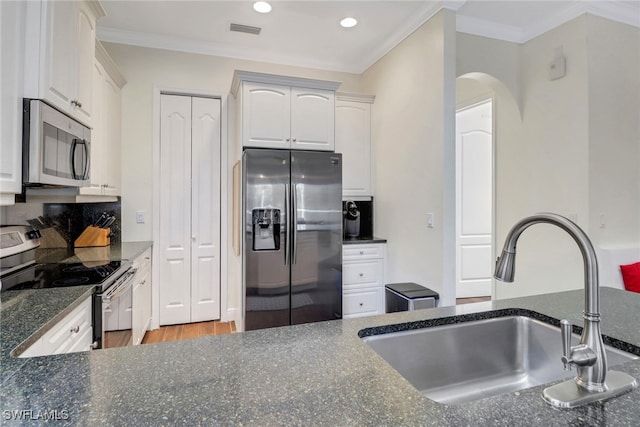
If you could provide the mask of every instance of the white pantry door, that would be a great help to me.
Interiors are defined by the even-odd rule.
[[[493,268],[492,251],[493,214],[493,170],[492,99],[458,111],[456,115],[456,290],[456,298],[491,296]]]
[[[161,95],[160,152],[160,233],[159,244],[161,256],[160,265],[160,306],[159,321],[161,325],[220,319],[220,146],[221,136],[220,115],[221,107],[219,99],[203,98],[175,95]]]

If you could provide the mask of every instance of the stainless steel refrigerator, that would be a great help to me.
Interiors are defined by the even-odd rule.
[[[243,245],[244,329],[249,330],[342,318],[342,159],[339,153],[313,151],[297,151],[262,149],[246,149],[243,155],[243,219],[244,241]]]

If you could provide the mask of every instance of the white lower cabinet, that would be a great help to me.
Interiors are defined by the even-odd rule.
[[[151,247],[141,255],[135,259],[133,264],[137,271],[133,288],[132,305],[133,309],[132,316],[132,337],[133,345],[141,344],[145,334],[151,324],[152,310],[151,265]]]
[[[20,357],[31,357],[74,352],[83,351],[89,351],[91,348],[93,331],[92,324],[92,304],[91,297],[89,297],[84,301],[70,313],[57,323],[39,339],[22,353],[21,352]]]
[[[350,318],[381,314],[385,313],[384,287],[386,248],[386,244],[349,244],[343,246],[343,318]]]

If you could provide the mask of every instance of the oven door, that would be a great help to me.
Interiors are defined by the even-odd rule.
[[[131,312],[132,290],[136,269],[131,268],[123,274],[109,287],[101,294],[97,294],[96,301],[96,305],[100,307],[100,314],[94,321],[94,326],[96,334],[96,348],[102,348],[119,347],[129,345],[131,342],[132,310]],[[99,316],[99,325],[97,324]]]

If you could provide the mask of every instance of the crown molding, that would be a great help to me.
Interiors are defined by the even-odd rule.
[[[245,81],[268,84],[274,84],[300,87],[310,89],[317,89],[333,91],[335,92],[343,82],[330,81],[288,76],[277,75],[240,70],[235,70],[230,91],[236,97],[241,82]]]
[[[607,1],[589,1],[573,2],[564,9],[546,19],[534,23],[527,27],[523,28],[497,24],[491,21],[461,15],[457,15],[457,31],[521,44],[533,39],[586,13],[640,28],[640,12],[638,8],[625,3],[614,0]]]
[[[473,17],[461,15],[457,15],[456,20],[456,31],[469,34],[496,39],[517,43],[523,43],[524,35],[522,28],[507,25],[503,25],[490,21]]]
[[[254,49],[250,48],[234,49],[220,43],[176,37],[170,37],[162,35],[121,30],[107,27],[97,27],[97,38],[102,42],[106,42],[189,53],[231,58],[250,61],[317,69],[358,74],[362,71],[356,66],[335,62],[320,61],[313,59],[292,55],[275,54],[264,49]]]
[[[95,47],[95,56],[97,61],[104,67],[106,71],[120,89],[126,84],[126,79],[122,75],[113,60],[109,55],[105,49],[100,41],[96,40]]]
[[[640,6],[631,6],[629,2],[623,2],[615,0],[611,0],[609,1],[592,1],[588,3],[586,12],[601,17],[640,28]]]
[[[465,1],[447,1],[447,7],[443,6],[443,2],[436,2],[430,3],[430,7],[425,10],[420,14],[418,14],[409,22],[398,30],[384,41],[379,48],[372,51],[359,62],[356,68],[358,74],[363,73],[405,39],[413,33],[442,9],[445,8],[449,9],[458,4],[460,8]]]
[[[375,99],[375,95],[362,94],[358,93],[336,92],[335,97],[336,101],[340,100],[341,101],[348,101],[355,102],[368,103],[373,104]]]
[[[389,37],[376,49],[372,51],[361,60],[353,64],[346,64],[335,62],[323,61],[291,55],[274,54],[263,49],[254,49],[250,48],[234,49],[220,43],[183,38],[163,36],[163,35],[121,30],[108,27],[98,27],[97,36],[100,41],[129,45],[199,54],[293,66],[357,74],[361,74],[431,18],[442,9],[457,11],[467,0],[448,0],[441,2],[432,2],[428,8],[419,14]]]

